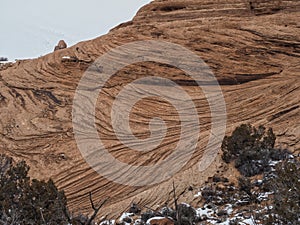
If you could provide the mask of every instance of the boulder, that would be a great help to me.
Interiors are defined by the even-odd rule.
[[[60,40],[56,46],[55,45],[54,51],[57,51],[58,50],[67,48],[67,45],[65,41],[64,40]]]
[[[174,225],[174,223],[171,219],[165,218],[154,217],[154,218],[149,219],[147,222],[147,224],[154,225]]]

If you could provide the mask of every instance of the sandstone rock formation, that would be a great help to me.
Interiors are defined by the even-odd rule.
[[[60,40],[56,46],[55,45],[54,51],[57,51],[58,50],[67,48],[67,45],[64,40]]]
[[[201,95],[197,87],[178,69],[151,62],[136,64],[123,68],[104,90],[96,107],[96,122],[99,134],[106,140],[105,145],[110,147],[111,154],[120,160],[128,163],[141,165],[155,163],[167,156],[176,145],[178,138],[178,118],[166,102],[159,104],[151,99],[146,99],[132,111],[131,124],[135,134],[141,138],[149,136],[148,127],[149,118],[162,117],[170,129],[165,141],[149,155],[136,153],[122,146],[111,129],[110,110],[114,99],[123,86],[138,78],[148,75],[169,78],[179,83],[194,100],[198,110],[202,130],[197,149],[189,163],[172,179],[155,186],[133,187],[116,184],[98,175],[83,159],[74,139],[72,127],[72,101],[78,83],[84,72],[95,59],[111,49],[126,43],[139,40],[159,40],[172,42],[184,46],[198,55],[210,66],[221,85],[227,108],[227,133],[231,132],[236,126],[242,123],[262,124],[273,128],[278,137],[276,143],[293,151],[300,151],[300,130],[299,126],[300,112],[300,23],[300,2],[296,0],[221,0],[217,1],[199,0],[156,0],[145,6],[139,11],[132,21],[119,25],[107,34],[93,40],[82,42],[70,48],[61,50],[33,60],[22,60],[0,72],[0,151],[17,159],[25,159],[31,167],[31,176],[44,179],[53,178],[57,185],[65,190],[69,200],[70,207],[86,211],[90,209],[88,193],[92,191],[95,201],[111,196],[109,203],[102,209],[104,214],[112,215],[120,213],[133,202],[152,207],[172,202],[172,181],[175,180],[176,188],[181,200],[191,201],[195,195],[185,187],[201,185],[206,178],[224,170],[219,158],[204,172],[198,172],[198,162],[203,154],[210,132],[210,112],[205,96]],[[77,60],[62,60],[66,55]]]

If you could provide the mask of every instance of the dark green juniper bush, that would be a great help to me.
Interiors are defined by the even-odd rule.
[[[266,171],[270,170],[270,162],[273,160],[280,160],[285,159],[291,154],[286,150],[276,149],[274,148],[276,137],[271,128],[267,130],[264,126],[260,126],[256,128],[248,124],[243,124],[234,130],[231,136],[225,136],[222,145],[222,149],[223,153],[222,158],[227,163],[234,161],[235,166],[242,175],[249,177],[259,174],[261,174]]]
[[[9,224],[14,225],[43,224],[52,225],[64,225],[68,224],[77,225],[92,225],[96,223],[94,221],[100,209],[106,201],[106,200],[96,206],[92,199],[92,193],[89,194],[92,207],[94,211],[91,216],[86,216],[82,215],[72,216],[67,207],[67,200],[63,191],[58,190],[51,178],[49,181],[41,181],[34,179],[32,179],[28,176],[29,166],[23,161],[14,164],[12,158],[8,157],[4,155],[0,155],[0,224],[7,225]]]

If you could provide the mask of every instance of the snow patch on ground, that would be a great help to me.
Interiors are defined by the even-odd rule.
[[[146,223],[148,225],[150,225],[150,222],[153,220],[161,220],[166,218],[164,217],[153,217],[149,219],[148,219]]]

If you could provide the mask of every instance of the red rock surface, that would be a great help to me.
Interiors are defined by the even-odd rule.
[[[88,192],[92,191],[96,201],[111,195],[110,203],[105,206],[102,212],[110,215],[119,214],[133,201],[153,207],[172,201],[171,184],[173,179],[183,200],[190,200],[194,196],[185,189],[189,186],[198,186],[218,170],[222,171],[222,164],[218,159],[203,173],[199,172],[197,163],[201,157],[205,148],[210,128],[210,114],[205,97],[197,94],[197,88],[191,85],[184,85],[190,81],[179,70],[154,63],[145,63],[128,66],[118,73],[118,77],[110,82],[111,86],[97,106],[97,126],[105,128],[102,134],[108,138],[107,144],[115,147],[112,154],[130,163],[156,162],[167,155],[177,143],[176,129],[177,117],[170,117],[169,110],[161,110],[159,114],[169,122],[169,127],[174,134],[150,156],[134,154],[126,149],[118,148],[118,142],[112,133],[109,119],[109,109],[117,92],[126,84],[137,78],[150,74],[183,81],[183,87],[195,100],[203,128],[197,150],[192,159],[174,178],[159,185],[136,188],[113,183],[96,174],[84,161],[75,143],[72,128],[72,101],[78,83],[84,72],[95,59],[111,49],[126,43],[139,40],[164,40],[184,46],[198,55],[210,66],[220,83],[225,98],[227,109],[227,133],[231,132],[236,126],[242,123],[262,124],[268,127],[273,127],[277,136],[277,144],[299,152],[300,146],[300,130],[299,126],[300,114],[300,2],[296,0],[276,0],[272,1],[262,0],[221,0],[217,1],[197,0],[157,0],[143,7],[137,14],[132,21],[122,24],[111,30],[108,34],[92,40],[79,43],[72,47],[58,51],[36,59],[19,61],[13,65],[0,70],[0,150],[18,160],[23,158],[31,165],[31,176],[42,179],[53,178],[57,185],[66,191],[72,209],[89,210]],[[147,100],[134,113],[132,120],[133,126],[153,115],[153,107],[157,107],[153,101]],[[148,126],[135,130],[136,134],[147,135],[143,133]]]

